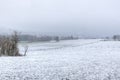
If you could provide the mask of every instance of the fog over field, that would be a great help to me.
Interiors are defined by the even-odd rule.
[[[120,80],[120,0],[0,0],[0,80]]]
[[[93,36],[110,36],[114,34],[120,34],[120,30],[119,32],[120,26],[120,4],[119,6],[120,1],[118,0],[0,0],[0,27],[1,33],[4,33],[9,31],[16,30],[25,33],[31,33],[48,34],[55,35],[53,34],[64,35],[72,34],[74,35]]]

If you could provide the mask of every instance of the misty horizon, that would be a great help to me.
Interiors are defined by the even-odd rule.
[[[53,0],[50,1],[48,0],[41,1],[37,0],[22,0],[18,1],[14,0],[1,0],[0,3],[0,26],[1,34],[8,33],[15,30],[19,32],[30,34],[53,35],[72,35],[85,36],[98,37],[102,37],[111,36],[116,34],[120,34],[120,30],[119,32],[120,26],[120,15],[119,7],[120,7],[119,3],[120,1],[116,0],[98,0],[100,1],[92,0],[73,0],[75,1],[69,0],[57,0],[59,1]]]

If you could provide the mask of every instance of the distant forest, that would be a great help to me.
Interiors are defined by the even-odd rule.
[[[19,35],[18,37],[20,42],[21,41],[25,41],[32,42],[36,42],[41,41],[39,42],[52,41],[56,41],[65,40],[69,40],[80,39],[78,37],[72,36],[66,36],[62,37],[56,36],[49,36],[45,35],[43,36],[29,35]]]

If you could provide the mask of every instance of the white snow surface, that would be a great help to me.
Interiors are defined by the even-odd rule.
[[[20,51],[23,55],[24,51],[24,50],[23,46],[27,44],[29,46],[29,50],[28,51],[27,56],[17,57],[4,57],[6,56],[0,57],[0,80],[120,80],[120,42],[118,41],[103,41],[96,39],[88,39],[86,40],[69,40],[57,42],[41,43],[30,43],[22,44],[22,43],[19,45]]]

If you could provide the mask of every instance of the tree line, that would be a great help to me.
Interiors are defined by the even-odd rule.
[[[78,37],[70,36],[63,36],[65,37],[61,36],[63,37],[57,36],[49,36],[45,35],[43,36],[29,35],[23,35],[25,34],[21,35],[18,36],[20,41],[24,41],[33,42],[39,42],[37,41],[41,42],[50,41],[54,41],[59,42],[61,40],[71,40],[78,39]]]

